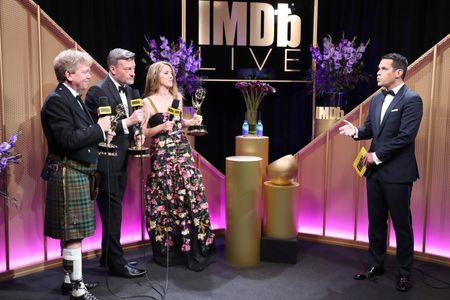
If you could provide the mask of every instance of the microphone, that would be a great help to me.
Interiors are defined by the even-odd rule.
[[[178,109],[180,102],[181,101],[177,99],[173,99],[172,106],[168,108],[169,117],[169,121],[172,121],[175,117],[179,117],[181,113],[181,111],[182,110]]]
[[[132,106],[135,110],[143,107],[143,102],[141,98],[140,99],[140,94],[138,90],[137,89],[133,89],[132,92],[132,99],[130,100],[131,108]]]
[[[97,109],[97,113],[99,117],[107,116],[112,114],[111,106],[109,104],[108,98],[105,96],[100,96],[99,99],[99,105]]]
[[[143,146],[142,144],[136,144],[134,147],[128,148],[128,154],[132,157],[147,157],[149,156],[148,152],[148,148]],[[130,104],[133,109],[133,111],[136,110],[141,109],[143,106],[143,101],[140,97],[140,93],[137,89],[133,89],[131,94],[132,98],[130,101]],[[141,135],[142,133],[142,122],[138,122],[136,128],[137,126],[138,134]]]

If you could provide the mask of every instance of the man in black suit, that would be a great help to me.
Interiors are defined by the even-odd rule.
[[[412,270],[414,250],[412,222],[410,207],[410,200],[413,182],[419,178],[418,169],[415,154],[415,139],[419,129],[423,111],[422,100],[420,96],[408,88],[404,83],[408,63],[405,57],[396,53],[384,55],[379,64],[377,75],[378,86],[382,87],[382,92],[374,96],[371,102],[368,115],[362,127],[356,127],[345,119],[346,125],[339,128],[341,134],[351,136],[356,140],[373,138],[369,151],[364,158],[365,162],[368,167],[365,175],[367,179],[368,212],[369,220],[369,247],[368,270],[353,276],[357,280],[364,280],[384,273],[384,262],[386,257],[387,239],[387,226],[388,212],[391,217],[396,235],[398,272],[397,290],[402,291],[408,291],[412,286],[410,279]]]
[[[106,140],[105,132],[110,130],[111,123],[108,117],[99,118],[96,124],[90,116],[80,96],[83,91],[87,89],[91,78],[90,69],[93,60],[88,54],[75,50],[69,49],[58,54],[54,61],[54,70],[59,83],[55,90],[48,95],[41,111],[41,122],[48,145],[48,154],[44,168],[41,174],[42,178],[48,181],[46,197],[44,235],[61,240],[62,253],[65,276],[62,286],[63,295],[71,293],[71,299],[82,299],[93,300],[98,299],[86,289],[95,287],[99,283],[89,284],[83,282],[82,273],[82,262],[81,247],[82,239],[93,235],[96,226],[94,202],[90,192],[90,177],[95,173],[98,155],[97,144]],[[114,133],[109,132],[109,136],[113,137]]]
[[[125,117],[119,119],[116,128],[116,135],[112,141],[117,147],[117,156],[102,155],[99,157],[98,170],[101,176],[99,194],[97,200],[103,226],[102,239],[102,256],[100,262],[101,266],[108,265],[110,274],[130,278],[145,275],[145,270],[139,269],[128,263],[123,256],[123,251],[120,241],[120,235],[122,216],[122,201],[127,181],[127,151],[134,136],[136,142],[143,143],[143,139],[134,126],[145,118],[142,109],[132,110],[130,103],[133,91],[129,85],[134,84],[135,70],[134,53],[124,49],[117,48],[111,50],[107,58],[107,63],[109,72],[107,76],[88,90],[86,97],[86,104],[91,115],[94,120],[98,119],[97,108],[103,104],[99,103],[100,96],[106,96],[114,114],[117,106],[121,103],[125,110]]]

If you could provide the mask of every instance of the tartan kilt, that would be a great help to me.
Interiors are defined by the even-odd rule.
[[[93,235],[96,227],[95,212],[95,204],[90,195],[89,178],[96,170],[96,164],[82,164],[75,161],[66,159],[60,162],[60,167],[55,171],[51,171],[47,186],[44,232],[45,236],[65,241],[85,238]]]

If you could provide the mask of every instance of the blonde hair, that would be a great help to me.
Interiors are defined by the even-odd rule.
[[[72,49],[68,49],[59,53],[54,60],[53,64],[56,77],[59,83],[66,81],[65,72],[75,72],[79,63],[84,64],[90,66],[92,65],[93,61],[92,57],[87,53]]]
[[[168,62],[164,61],[159,61],[149,66],[146,77],[145,89],[144,93],[144,97],[147,97],[156,93],[161,84],[159,76],[164,66],[168,66],[171,68],[173,76],[173,84],[171,88],[169,88],[169,92],[174,98],[178,98],[180,94],[178,90],[176,79],[175,71],[173,65]]]

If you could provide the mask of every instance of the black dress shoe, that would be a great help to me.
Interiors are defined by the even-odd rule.
[[[384,274],[384,270],[380,268],[370,267],[364,272],[359,273],[354,276],[354,279],[357,280],[363,280],[372,278],[375,276]]]
[[[399,276],[399,278],[397,282],[397,287],[396,285],[397,290],[401,291],[402,292],[406,292],[412,288],[412,284],[410,280],[409,276]]]
[[[109,273],[114,276],[116,276],[128,278],[133,278],[145,275],[146,271],[142,269],[136,268],[128,265],[124,265],[119,268],[110,268]]]
[[[88,291],[86,290],[85,294],[81,296],[75,296],[71,295],[70,298],[70,300],[99,300],[99,299]]]
[[[61,286],[62,295],[67,295],[71,294],[73,287],[73,283],[65,283],[63,282]],[[86,289],[89,290],[96,288],[99,284],[99,282],[90,282],[92,283],[87,282],[85,283],[84,284]]]

